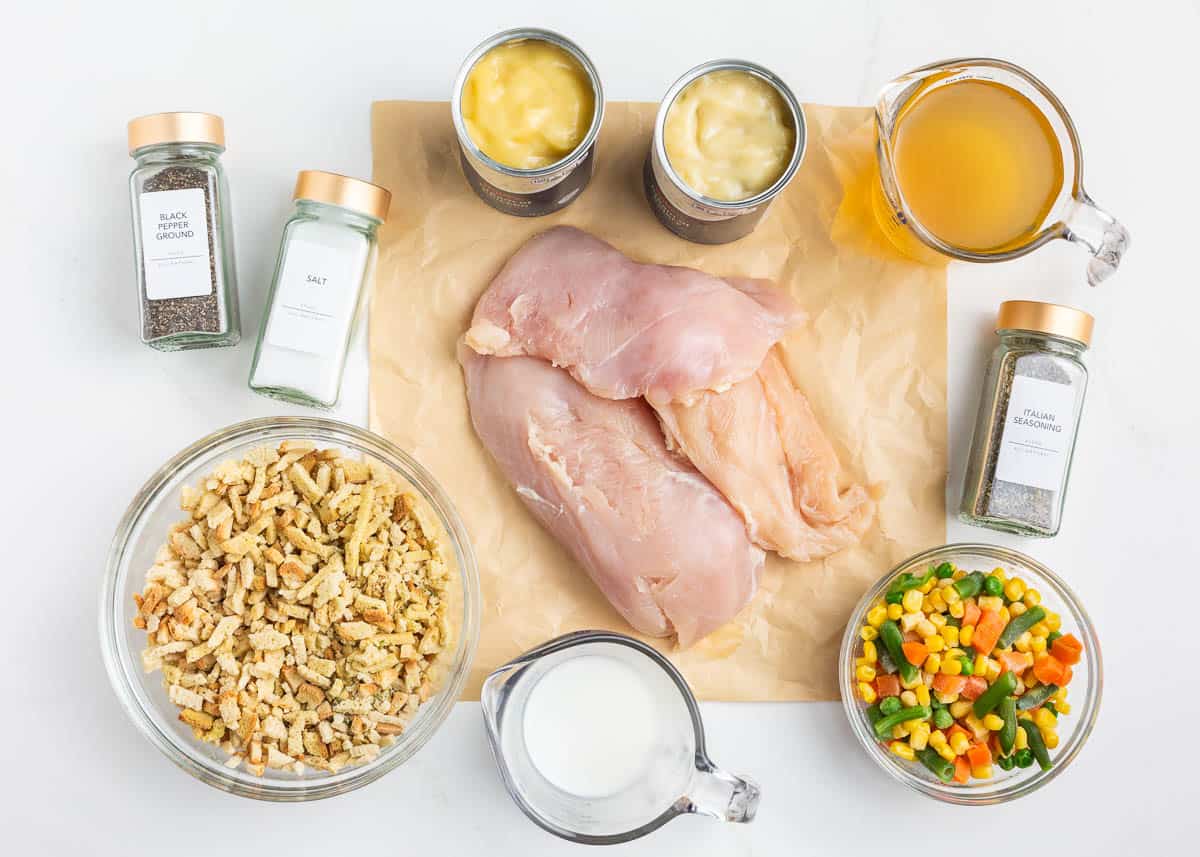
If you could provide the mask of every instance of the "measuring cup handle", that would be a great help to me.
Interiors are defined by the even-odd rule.
[[[683,811],[708,816],[722,821],[743,823],[752,821],[756,814],[761,794],[759,786],[751,780],[716,769],[709,770],[697,769],[688,794],[683,800]]]
[[[1094,287],[1110,276],[1117,268],[1130,242],[1129,232],[1107,212],[1097,206],[1086,193],[1081,191],[1070,214],[1065,220],[1066,238],[1087,248],[1092,255],[1088,265],[1088,283]]]

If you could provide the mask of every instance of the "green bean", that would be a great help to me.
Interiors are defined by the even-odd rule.
[[[1018,710],[1030,710],[1036,708],[1044,703],[1058,691],[1058,686],[1054,684],[1040,685],[1024,694],[1016,703]]]
[[[1017,710],[1015,697],[1008,695],[1002,700],[999,706],[999,715],[1005,722],[998,734],[998,741],[1000,748],[1005,755],[1010,754],[1014,746],[1017,732]]]
[[[886,716],[899,711],[902,705],[898,697],[890,696],[892,697],[885,697],[879,704],[879,708],[882,714]]]
[[[884,716],[883,715],[878,704],[874,704],[865,709],[865,713],[869,721],[873,725]]]
[[[954,723],[954,719],[949,710],[943,707],[934,711],[933,718],[933,724],[937,729],[944,730],[950,728]]]
[[[948,562],[943,562],[937,566],[934,572],[935,576],[939,579],[946,579],[952,577],[954,572],[954,568],[952,564]]]
[[[928,706],[920,705],[902,709],[882,718],[874,724],[874,731],[879,740],[885,740],[890,737],[893,729],[898,724],[911,720],[922,720],[930,718],[932,713]]]
[[[892,620],[885,620],[880,628],[879,635],[891,657],[897,666],[903,683],[910,684],[917,678],[917,668],[907,660],[902,648],[903,638],[898,625]]]
[[[952,782],[955,771],[954,764],[944,759],[932,748],[927,747],[917,752],[918,759],[943,782]]]
[[[1056,640],[1062,636],[1061,632],[1057,631],[1052,631],[1046,638],[1048,648]]]
[[[1005,697],[1011,695],[1017,686],[1017,677],[1010,671],[1005,671],[973,702],[973,712],[977,718],[982,718],[998,706]]]
[[[985,575],[981,572],[972,572],[971,574],[956,581],[953,586],[961,598],[966,599],[977,595],[983,588]]]
[[[887,592],[889,596],[898,593],[902,595],[906,592],[924,585],[934,577],[934,570],[931,566],[924,574],[919,577],[907,572],[903,573],[892,582]]]
[[[1048,700],[1043,704],[1043,708],[1049,711],[1057,718],[1058,716],[1058,710],[1055,704],[1052,700]]]
[[[888,604],[901,604],[903,599],[903,592],[892,592],[888,591],[885,596],[885,602]]]
[[[1034,722],[1030,721],[1024,726],[1027,737],[1028,746],[1040,767],[1044,771],[1051,770],[1052,764],[1048,750],[1040,730]]]
[[[1002,649],[1011,647],[1016,640],[1033,626],[1044,619],[1046,614],[1044,609],[1040,606],[1035,606],[1012,618],[999,636],[995,648]]]

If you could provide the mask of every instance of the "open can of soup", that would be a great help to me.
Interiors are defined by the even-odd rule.
[[[688,71],[669,88],[659,107],[643,175],[645,191],[650,206],[661,223],[679,236],[696,243],[717,244],[732,242],[752,232],[774,198],[788,185],[802,162],[807,142],[805,114],[793,92],[778,76],[759,65],[742,60],[726,59],[705,62]],[[686,102],[693,97],[692,85],[722,87],[727,91],[714,91],[713,98],[737,100],[746,91],[743,104],[720,103],[721,112],[727,114],[727,121],[736,125],[741,119],[752,119],[755,126],[776,135],[775,151],[763,174],[763,163],[757,163],[755,179],[740,199],[736,193],[721,193],[719,199],[714,190],[686,181],[680,164],[672,165],[671,137],[668,124],[674,124],[672,109],[697,109]],[[735,143],[754,131],[735,127],[714,130],[734,132],[728,138]],[[769,116],[747,117],[757,106],[768,112]],[[790,130],[790,143],[780,148],[777,141]],[[710,136],[703,132],[690,134],[692,139]],[[705,111],[697,111],[697,121],[704,121]],[[703,152],[695,152],[696,159],[703,160]],[[726,81],[734,88],[730,94]]]
[[[555,32],[534,28],[516,28],[499,33],[476,46],[466,58],[455,81],[451,102],[453,120],[460,148],[462,166],[468,182],[479,197],[494,208],[508,214],[531,217],[549,214],[561,209],[575,199],[588,183],[592,174],[595,143],[603,120],[604,98],[599,76],[591,60],[575,43]],[[473,114],[487,107],[485,100],[476,98],[473,88],[480,85],[471,74],[481,62],[487,62],[493,51],[514,51],[525,47],[561,54],[561,62],[550,61],[552,78],[543,82],[548,86],[563,85],[581,91],[575,105],[591,103],[590,124],[585,115],[576,117],[577,132],[573,136],[549,135],[560,145],[564,138],[577,143],[555,159],[548,162],[544,154],[532,155],[517,165],[517,157],[508,157],[509,163],[485,151],[489,146],[472,136],[472,128],[478,129],[487,118]],[[493,130],[512,118],[545,111],[517,109],[496,117]],[[514,133],[524,133],[530,129],[514,128]],[[497,75],[489,74],[480,77],[494,80]]]

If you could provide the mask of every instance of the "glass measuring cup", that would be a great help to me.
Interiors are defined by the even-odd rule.
[[[756,812],[761,791],[753,781],[721,771],[708,759],[699,707],[685,680],[666,658],[649,646],[625,635],[599,631],[580,631],[551,640],[494,671],[483,684],[481,701],[492,750],[507,790],[524,813],[543,829],[570,841],[586,844],[615,844],[639,838],[681,814],[695,813],[730,822],[751,822]],[[655,739],[644,755],[641,772],[625,785],[609,793],[584,795],[565,789],[542,773],[529,749],[526,719],[530,698],[544,678],[558,668],[582,658],[611,659],[638,677],[655,715]],[[592,735],[576,733],[561,751],[569,764],[580,754],[576,743],[592,740]]]
[[[1042,82],[1020,67],[1001,60],[985,58],[954,59],[923,66],[893,80],[881,92],[875,110],[879,179],[871,199],[876,217],[891,242],[904,254],[929,264],[950,258],[976,262],[1002,261],[1025,255],[1050,241],[1061,238],[1083,246],[1091,255],[1087,269],[1088,284],[1095,286],[1115,272],[1130,241],[1129,232],[1109,214],[1096,205],[1082,185],[1082,153],[1077,131],[1064,106]],[[1063,185],[1044,218],[1019,244],[996,251],[972,251],[946,243],[924,226],[908,206],[896,172],[894,144],[899,123],[914,104],[934,90],[966,80],[988,81],[1007,86],[1029,99],[1045,118],[1059,144],[1063,165]]]

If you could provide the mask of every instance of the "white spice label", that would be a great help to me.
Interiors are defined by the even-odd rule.
[[[361,257],[324,245],[300,240],[291,240],[286,246],[286,254],[273,302],[267,340],[271,345],[322,356],[335,355],[343,346],[356,305],[362,278]]]
[[[1012,382],[1007,412],[1002,434],[995,474],[997,480],[1053,491],[1061,490],[1073,434],[1075,391],[1074,386],[1025,376],[1015,376]]]
[[[140,222],[147,300],[158,300],[210,295],[213,289],[204,189],[199,188],[144,192],[140,194]]]

